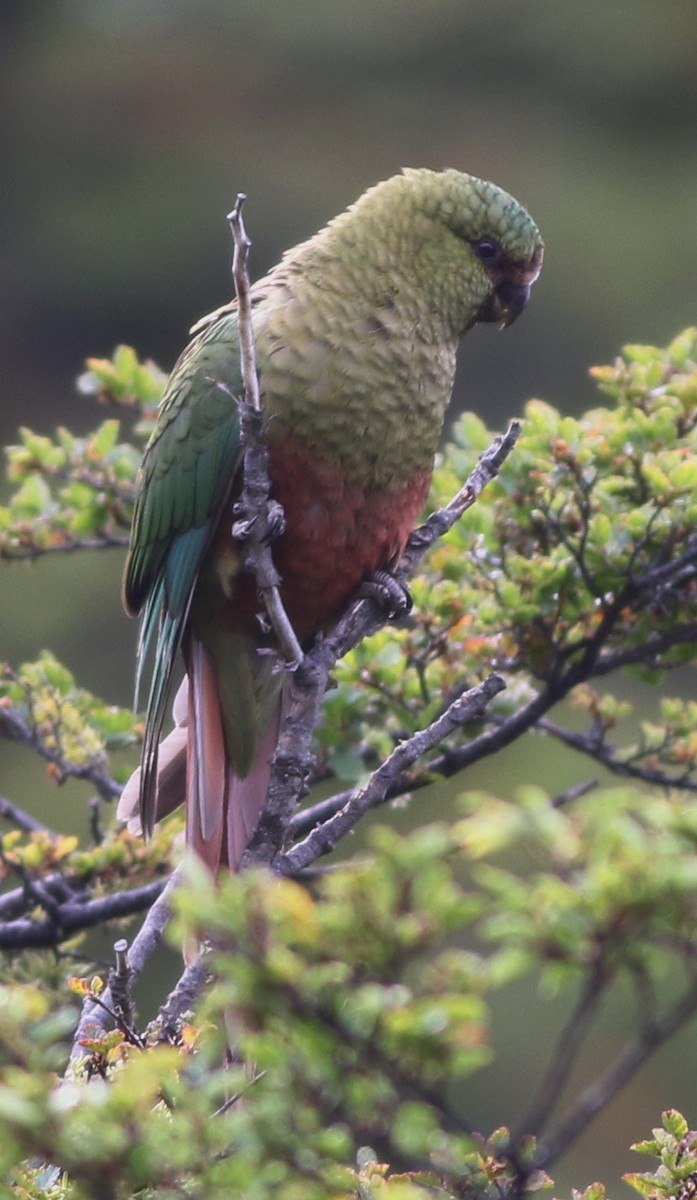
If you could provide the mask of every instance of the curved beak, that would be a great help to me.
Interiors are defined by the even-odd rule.
[[[480,320],[487,322],[499,322],[499,328],[504,329],[511,325],[523,311],[528,302],[530,295],[530,284],[521,285],[503,282],[496,289],[494,293],[480,314]]]
[[[530,297],[530,285],[515,285],[503,282],[497,289],[496,294],[500,307],[501,317],[500,329],[504,329],[511,325],[523,311],[527,304]]]

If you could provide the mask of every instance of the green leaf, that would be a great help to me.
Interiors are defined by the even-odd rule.
[[[664,1129],[671,1134],[677,1139],[683,1139],[687,1134],[689,1130],[689,1126],[687,1121],[683,1115],[677,1110],[673,1109],[667,1109],[662,1114],[662,1121]]]

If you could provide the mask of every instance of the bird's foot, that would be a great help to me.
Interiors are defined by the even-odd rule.
[[[233,513],[236,518],[232,526],[232,536],[241,541],[254,537],[258,542],[269,545],[276,541],[285,531],[286,525],[284,510],[281,504],[273,500],[268,500],[264,508],[262,533],[258,535],[258,524],[260,517],[257,513],[247,516],[245,512],[245,507],[240,503],[234,505]]]
[[[389,571],[384,569],[370,572],[360,586],[358,593],[359,597],[372,599],[384,610],[389,619],[397,619],[409,613],[414,605],[409,589]]]
[[[286,522],[284,510],[281,504],[274,500],[267,501],[265,541],[270,545],[277,540],[285,531],[286,527]]]

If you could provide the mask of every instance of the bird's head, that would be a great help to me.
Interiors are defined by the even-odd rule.
[[[406,169],[398,180],[413,218],[428,218],[422,230],[436,302],[447,308],[455,331],[460,334],[479,322],[497,322],[505,329],[520,315],[529,300],[531,286],[541,271],[544,249],[539,230],[523,206],[510,195],[494,184],[452,169],[439,172],[423,169]]]
[[[399,313],[402,321],[419,330],[423,339],[452,343],[479,322],[497,322],[504,329],[521,314],[542,264],[543,244],[537,227],[522,205],[496,185],[453,169],[439,171],[423,168],[408,168],[371,188],[315,236],[284,256],[282,271],[300,270],[305,278],[313,277],[326,298],[337,277],[355,293],[363,293],[367,305],[383,313],[388,307]]]

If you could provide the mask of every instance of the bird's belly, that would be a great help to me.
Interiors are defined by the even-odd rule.
[[[386,566],[399,556],[425,502],[431,475],[431,468],[420,471],[389,492],[373,490],[349,482],[336,465],[313,462],[307,455],[286,445],[272,453],[270,468],[273,496],[283,505],[287,530],[273,547],[273,559],[282,579],[282,597],[292,622],[301,636],[315,630],[338,613],[369,571]]]
[[[369,490],[348,480],[335,463],[323,462],[285,440],[282,446],[271,447],[269,470],[273,496],[284,508],[286,530],[272,546],[273,561],[281,577],[281,593],[286,609],[300,639],[307,637],[335,618],[370,571],[387,566],[399,556],[425,502],[431,475],[430,465],[389,490]],[[237,627],[252,626],[260,634],[255,615],[264,611],[251,576],[240,571],[239,545],[230,537],[231,519],[229,512],[221,522],[203,576],[208,580],[216,579],[217,602],[209,590],[205,610],[212,616],[211,604],[218,611],[218,620]]]

